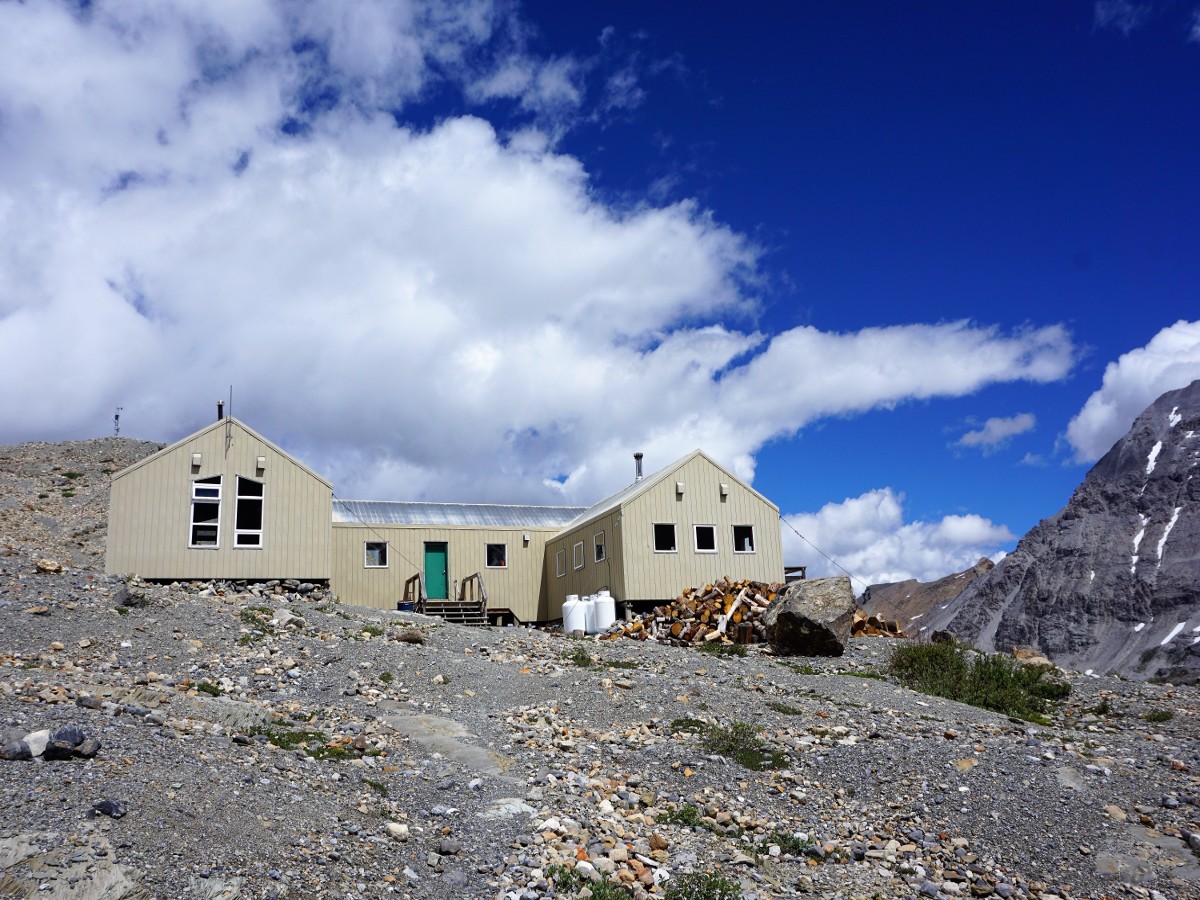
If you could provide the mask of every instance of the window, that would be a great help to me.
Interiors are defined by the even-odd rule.
[[[364,541],[365,555],[365,560],[364,564],[366,568],[386,568],[388,565],[388,542]]]
[[[486,567],[491,568],[507,568],[506,544],[500,543],[488,543],[485,548]]]
[[[594,561],[598,564],[606,559],[605,539],[605,535],[603,531],[594,535],[593,544],[594,542]]]
[[[574,544],[573,549],[573,563],[575,569],[580,569],[584,567],[584,543],[580,541]]]
[[[655,552],[677,552],[675,532],[675,523],[657,523],[653,525],[654,537],[654,548]]]
[[[189,547],[210,547],[215,548],[219,546],[219,523],[220,517],[221,475],[192,481],[192,502]]]
[[[752,525],[733,525],[734,552],[739,553],[755,553],[754,532]]]
[[[566,575],[565,556],[565,549],[557,551],[555,559],[556,559],[556,573],[557,577],[562,577]]]
[[[263,539],[263,505],[264,483],[238,476],[237,482],[235,529],[235,547],[261,547]]]
[[[713,553],[717,552],[716,541],[716,527],[713,525],[694,525],[695,539],[695,551],[698,553]]]

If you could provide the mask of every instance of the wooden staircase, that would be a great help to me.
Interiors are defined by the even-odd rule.
[[[489,626],[486,590],[480,573],[476,573],[463,580],[457,599],[445,599],[427,598],[422,574],[418,573],[410,578],[405,584],[404,597],[401,606],[422,614],[439,617],[448,622],[470,626]]]
[[[477,602],[466,602],[451,600],[425,599],[422,609],[415,610],[426,615],[441,617],[448,622],[471,626],[485,626],[489,624],[485,609]]]

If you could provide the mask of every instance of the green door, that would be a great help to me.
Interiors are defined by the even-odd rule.
[[[424,546],[425,557],[424,562],[426,595],[430,599],[449,599],[448,559],[447,542],[426,542]]]

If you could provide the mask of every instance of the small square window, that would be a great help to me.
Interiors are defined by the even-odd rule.
[[[584,543],[580,541],[574,544],[573,549],[573,564],[575,569],[580,569],[584,567]]]
[[[677,552],[676,536],[674,523],[657,523],[653,525],[654,535],[654,548],[655,552]]]
[[[754,529],[752,525],[733,525],[734,552],[739,553],[755,553]]]
[[[507,568],[506,544],[500,543],[490,543],[485,546],[486,563],[486,567],[491,568]]]
[[[566,575],[565,553],[565,549],[557,551],[555,558],[556,562],[556,573],[557,577],[562,577]]]
[[[716,527],[712,525],[694,525],[695,535],[695,551],[698,553],[713,553],[717,552],[716,541]]]
[[[370,568],[386,568],[388,565],[388,546],[387,542],[373,542],[369,541],[364,543],[365,551],[365,567]]]
[[[594,561],[597,563],[603,562],[606,558],[605,534],[603,531],[594,535]]]

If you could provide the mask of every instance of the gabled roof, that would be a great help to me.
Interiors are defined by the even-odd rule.
[[[570,531],[604,515],[655,487],[684,465],[697,457],[702,458],[733,482],[738,484],[778,511],[778,507],[768,499],[731,473],[701,450],[697,449],[638,481],[636,481],[587,509],[563,529],[563,533]]]
[[[333,499],[333,522],[379,525],[432,526],[469,526],[473,527],[558,529],[572,520],[585,510],[581,507],[553,507],[545,506],[389,501],[364,501]]]
[[[326,479],[309,468],[275,443],[264,437],[236,418],[229,416],[218,420],[201,429],[152,454],[116,473],[111,477],[114,481],[172,452],[183,445],[218,428],[225,428],[229,423],[239,428],[249,435],[265,444],[332,491],[332,484]]]

